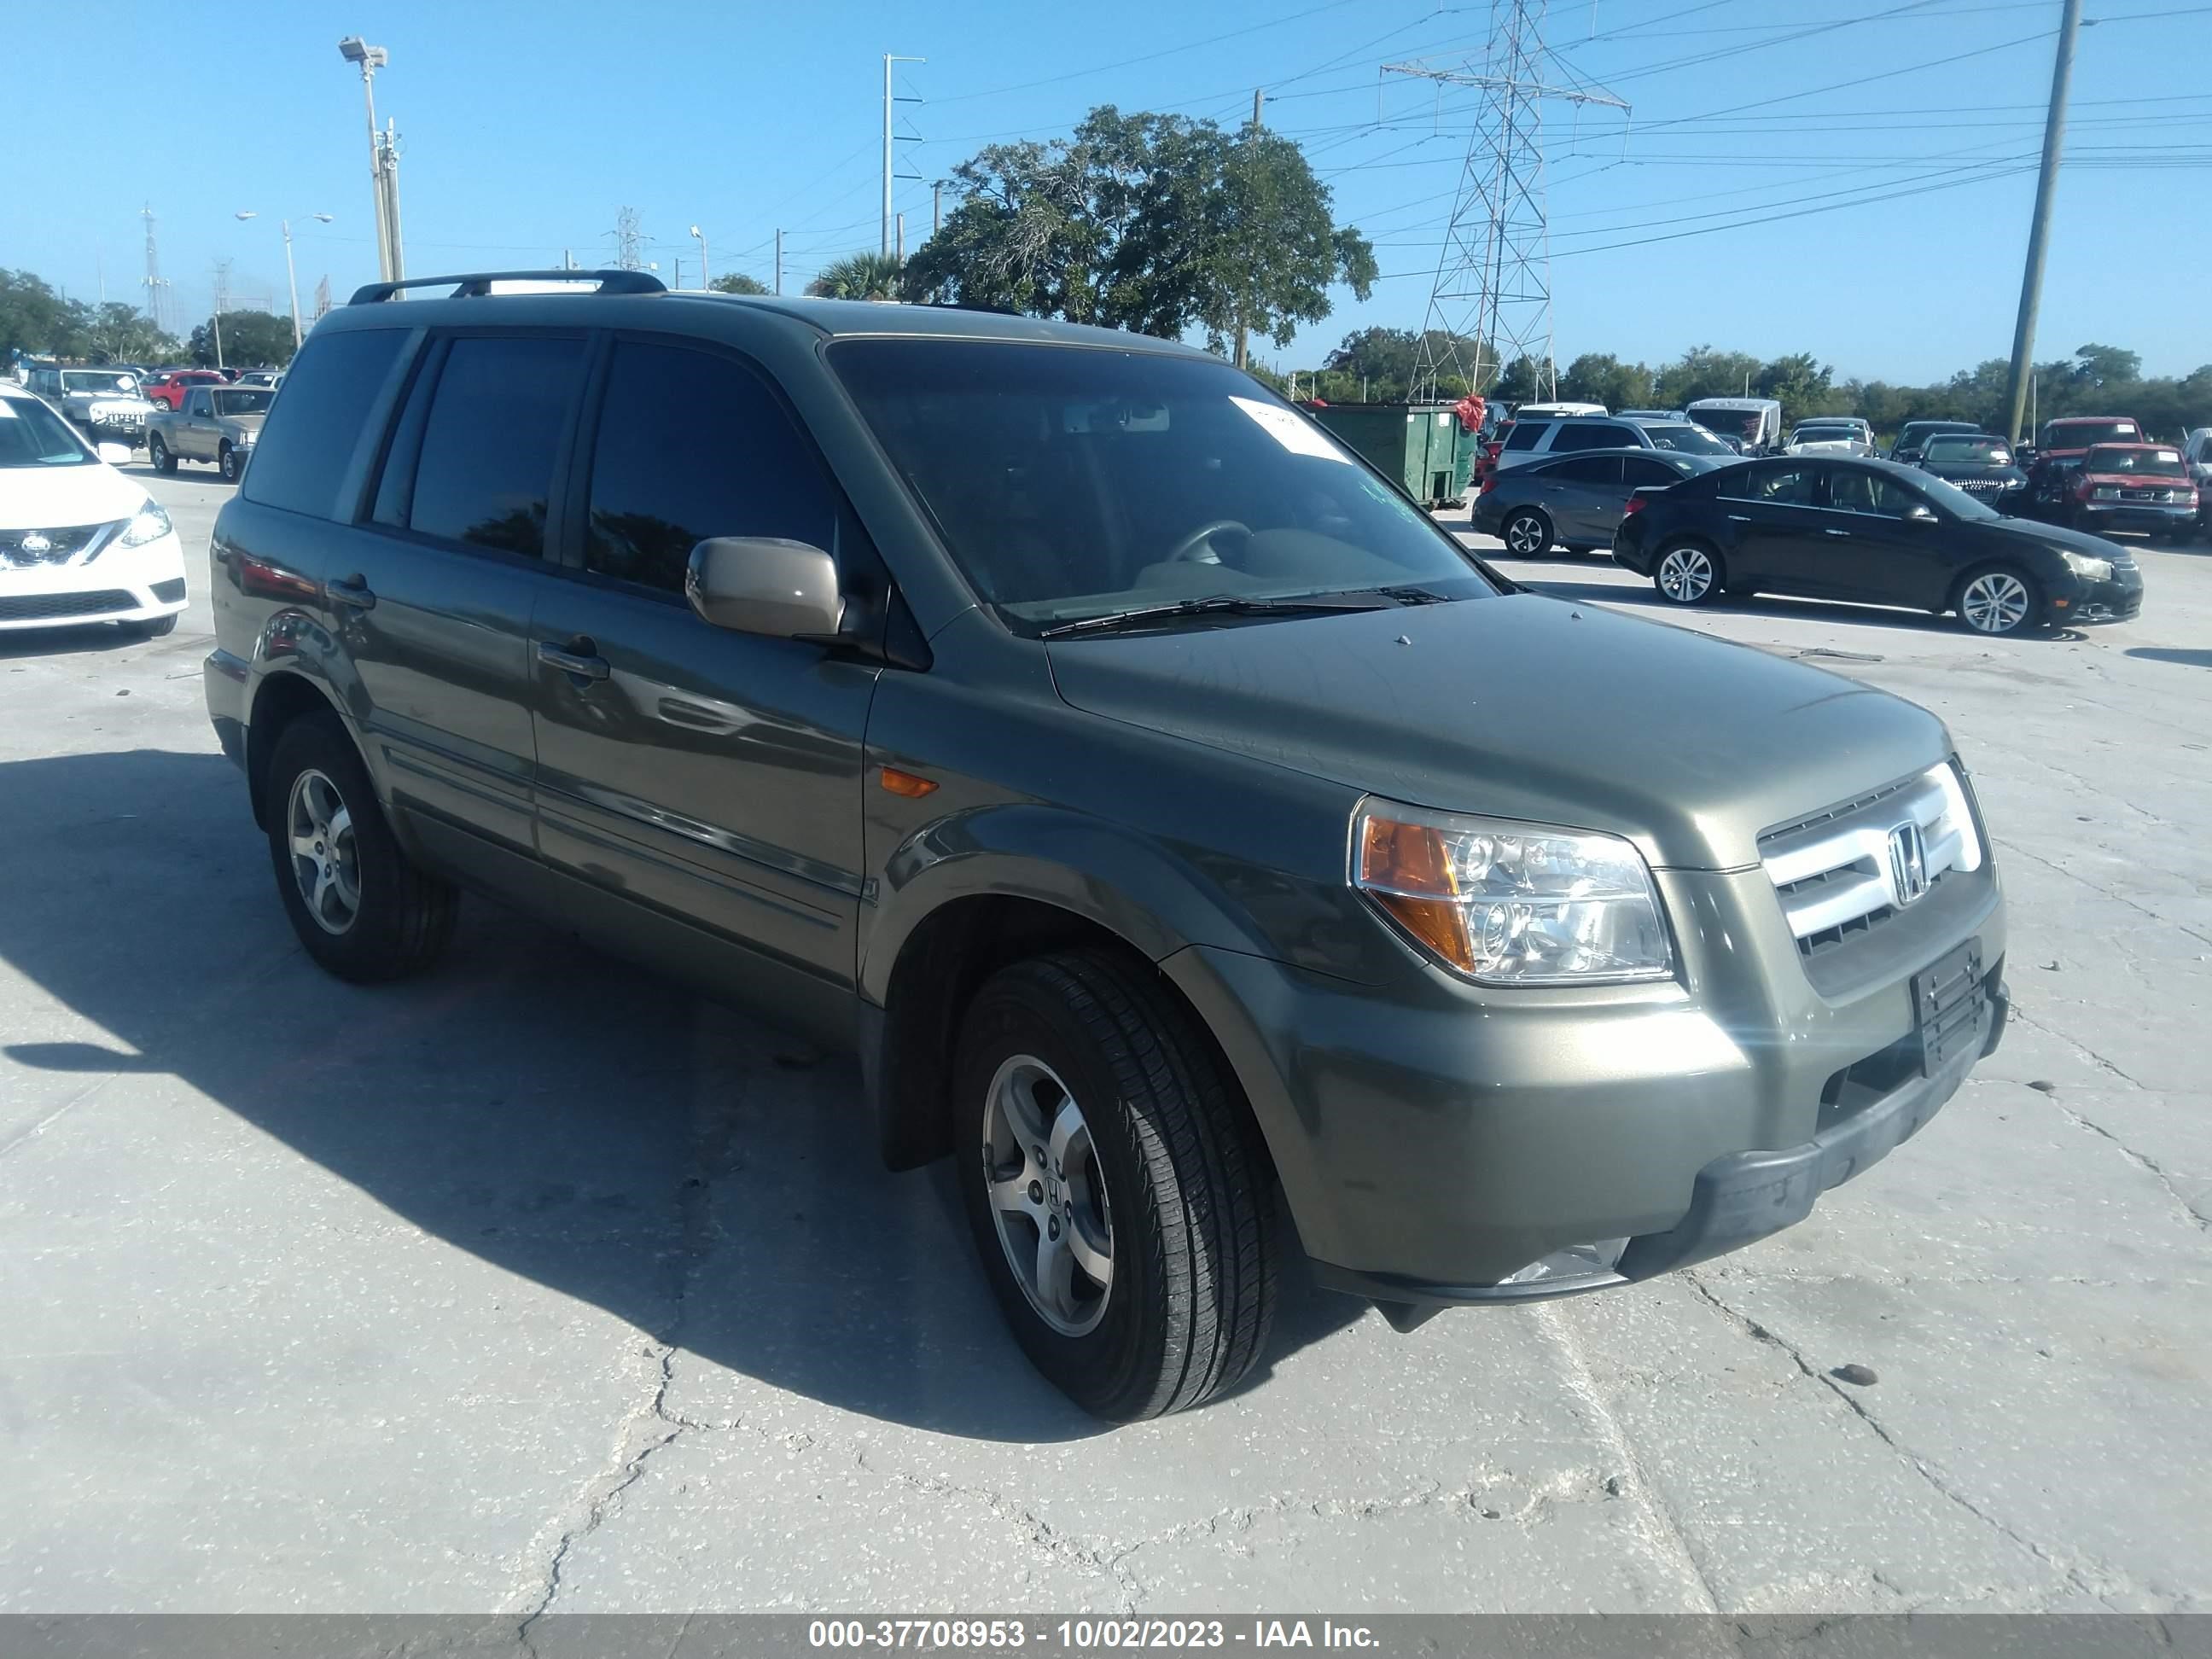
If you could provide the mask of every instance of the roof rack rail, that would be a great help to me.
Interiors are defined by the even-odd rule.
[[[599,294],[645,294],[666,292],[665,285],[649,272],[611,269],[594,270],[550,269],[507,270],[459,274],[373,283],[356,289],[348,303],[353,306],[388,301],[405,289],[451,286],[454,292],[447,297],[482,297],[489,295],[495,282],[518,281],[583,283],[596,280]]]

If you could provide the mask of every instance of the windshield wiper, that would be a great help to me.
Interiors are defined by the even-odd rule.
[[[1386,609],[1393,601],[1349,595],[1316,595],[1290,598],[1214,595],[1092,617],[1044,628],[1038,637],[1045,639],[1140,628],[1183,617],[1211,615],[1282,616]]]

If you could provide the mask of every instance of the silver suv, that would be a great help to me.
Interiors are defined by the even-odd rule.
[[[1641,448],[1705,456],[1734,458],[1735,452],[1705,429],[1686,420],[1583,416],[1566,416],[1515,421],[1497,459],[1497,470],[1508,470],[1543,457],[1587,450]]]

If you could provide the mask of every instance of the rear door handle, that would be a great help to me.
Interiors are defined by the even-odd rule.
[[[331,602],[363,610],[374,609],[376,600],[362,574],[356,573],[349,577],[325,583],[325,591]]]
[[[1824,527],[1823,533],[1828,536],[1848,538],[1852,537],[1854,532],[1848,529],[1834,527]]]
[[[573,676],[590,681],[605,681],[611,671],[606,659],[597,654],[594,643],[588,636],[579,636],[569,641],[565,647],[549,641],[540,641],[537,648],[538,661]]]
[[[1748,515],[1731,514],[1727,515],[1729,520],[1734,522],[1748,523],[1753,521]]]

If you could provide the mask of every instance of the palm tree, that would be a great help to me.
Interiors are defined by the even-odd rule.
[[[894,300],[899,297],[902,264],[896,258],[878,253],[860,253],[849,256],[823,269],[805,290],[813,296],[854,300]]]

